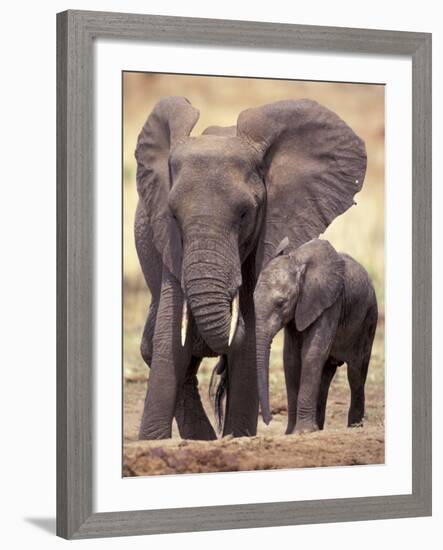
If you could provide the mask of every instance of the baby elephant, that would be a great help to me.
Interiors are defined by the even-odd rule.
[[[284,350],[284,366],[288,403],[288,417],[287,434],[313,431],[323,429],[328,391],[337,367],[346,362],[348,366],[347,372],[351,393],[351,401],[348,416],[348,426],[362,425],[365,400],[364,389],[378,315],[375,292],[368,274],[363,267],[348,255],[338,253],[327,240],[314,239],[287,254],[282,254],[289,241],[285,238],[278,248],[277,256],[272,259],[261,272],[254,294],[256,317],[257,368],[259,397],[263,419],[268,424],[271,419],[269,400],[269,358],[272,339],[281,328],[285,327]]]

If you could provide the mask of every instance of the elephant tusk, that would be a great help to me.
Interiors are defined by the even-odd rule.
[[[181,343],[182,347],[185,345],[187,333],[188,321],[188,310],[186,298],[183,302],[182,316],[181,329]]]
[[[239,312],[239,292],[237,291],[232,303],[232,309],[230,329],[228,343],[228,347],[230,346],[234,337],[236,330],[238,322]]]

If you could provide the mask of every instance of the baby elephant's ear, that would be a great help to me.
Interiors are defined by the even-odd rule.
[[[305,266],[304,273],[300,282],[300,289],[295,311],[295,323],[298,331],[303,331],[311,325],[323,312],[334,304],[342,292],[344,283],[344,260],[336,251],[329,242],[324,240],[314,239],[299,248],[295,253],[297,263]]]

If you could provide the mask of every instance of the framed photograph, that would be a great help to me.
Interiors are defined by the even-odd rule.
[[[68,539],[420,516],[431,515],[431,38],[430,34],[67,10],[57,17],[58,368],[57,376],[57,534]]]

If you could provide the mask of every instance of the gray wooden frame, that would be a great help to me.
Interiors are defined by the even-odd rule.
[[[67,11],[57,15],[57,253],[58,257],[57,294],[57,533],[65,539],[227,529],[422,516],[431,515],[431,34],[419,33],[189,18],[79,11]],[[412,415],[412,494],[405,495],[157,510],[142,510],[127,512],[93,513],[92,475],[93,321],[93,273],[94,269],[93,238],[93,41],[97,38],[193,44],[222,45],[255,48],[290,49],[407,56],[412,59],[413,173],[413,254]]]

